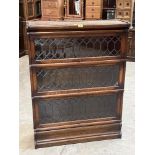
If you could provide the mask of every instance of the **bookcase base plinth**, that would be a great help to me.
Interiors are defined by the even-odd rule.
[[[116,123],[114,124],[101,125],[93,126],[79,127],[68,129],[64,129],[57,131],[53,131],[47,130],[49,131],[36,132],[35,135],[36,140],[35,143],[35,148],[42,148],[46,147],[63,145],[70,144],[81,143],[95,141],[99,141],[104,140],[121,138],[121,123]]]

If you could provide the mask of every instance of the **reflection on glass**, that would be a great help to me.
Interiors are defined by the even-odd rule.
[[[80,15],[80,0],[69,0],[69,14],[72,15]]]
[[[36,15],[40,15],[41,5],[40,1],[39,1],[35,3],[35,11]]]

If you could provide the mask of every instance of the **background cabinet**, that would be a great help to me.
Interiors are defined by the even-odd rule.
[[[135,30],[136,29],[133,28],[129,29],[129,35],[128,39],[129,37],[128,42],[128,50],[127,57],[129,61],[135,61]]]
[[[86,0],[86,6],[85,11],[86,9],[85,18],[88,19],[102,19],[102,12],[103,4],[103,0]]]
[[[19,57],[24,55],[27,54],[28,54],[28,47],[27,43],[28,45],[26,30],[26,21],[31,19],[35,19],[41,17],[41,0],[19,0],[19,29],[20,27],[19,36]]]
[[[131,13],[132,7],[132,0],[116,0],[116,18],[126,20],[130,22],[131,22],[132,12]]]
[[[131,22],[132,20],[133,8],[132,10],[133,6],[133,0],[104,0],[103,3],[103,19],[116,19],[114,18],[124,20]]]
[[[116,5],[116,0],[103,0],[103,19],[115,19]]]
[[[24,32],[23,34],[24,27],[23,29],[24,25],[23,26],[24,23],[22,21],[22,17],[19,17],[19,57],[23,56],[24,54],[25,56],[25,47],[24,36]]]
[[[33,19],[34,19],[41,16],[41,0],[19,0],[19,15],[26,20]]]
[[[133,12],[132,19],[131,28],[129,30],[129,37],[128,44],[129,48],[128,46],[128,52],[127,56],[129,61],[135,61],[135,3],[133,3]]]
[[[73,19],[71,20],[76,19],[84,19],[84,0],[65,0],[65,13],[64,11],[65,15],[64,13],[65,19]]]
[[[64,17],[64,1],[62,0],[51,0],[53,1],[49,0],[41,0],[42,15],[42,19],[45,20],[52,20],[52,19],[54,20],[59,19],[63,19]]]
[[[20,0],[19,3],[20,8],[19,11],[20,21],[19,19],[20,28],[20,32],[19,36],[20,44],[19,48],[20,56],[28,53],[27,47],[28,45],[26,31],[26,20],[36,19],[41,17],[44,20],[59,20],[68,19],[72,20],[76,19],[81,20],[83,19],[88,20],[102,20],[115,19],[119,19],[127,21],[131,23],[131,28],[134,23],[134,17],[133,19],[134,13],[133,8],[134,4],[134,0],[63,0]],[[130,54],[135,52],[131,52],[131,46],[133,50],[134,48],[134,44],[133,47],[131,41],[133,37],[134,41],[134,34],[130,34],[135,32],[131,30],[129,36],[129,40],[130,44],[129,48]]]

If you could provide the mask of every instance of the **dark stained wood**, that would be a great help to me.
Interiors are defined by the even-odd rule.
[[[22,17],[19,16],[19,57],[21,57],[27,54],[26,52],[27,48],[26,49],[26,44],[25,37],[26,39],[25,34],[26,34],[24,30],[25,30],[25,26],[24,22],[25,22]]]
[[[120,88],[124,89],[125,73],[126,69],[126,63],[122,63],[120,69],[119,80],[119,84]]]
[[[31,99],[39,98],[37,97],[43,96],[41,97],[48,95],[53,95],[51,96],[60,95],[64,96],[62,95],[66,94],[73,94],[77,95],[76,94],[78,95],[80,93],[85,94],[91,92],[89,93],[94,94],[94,92],[100,91],[105,93],[108,92],[106,93],[112,92],[116,92],[114,93],[119,92],[120,92],[124,90],[125,89],[119,89],[119,86],[110,86],[106,87],[98,87],[88,88],[78,89],[64,90],[54,91],[38,92],[34,93],[34,95],[35,97]]]
[[[54,139],[64,137],[65,139],[66,135],[69,136],[75,136],[79,135],[79,129],[81,135],[89,134],[93,133],[92,134],[96,132],[97,129],[97,132],[101,133],[103,132],[107,132],[108,130],[108,132],[120,130],[121,127],[119,123],[115,124],[111,124],[103,125],[99,124],[101,125],[87,126],[83,127],[69,128],[61,129],[57,130],[53,130],[43,131],[37,132],[36,137],[36,139],[42,140],[49,139]],[[91,131],[90,129],[91,127]]]
[[[79,120],[66,122],[54,123],[50,124],[52,123],[46,124],[40,124],[39,127],[34,130],[35,132],[44,131],[56,130],[63,129],[72,128],[81,127],[85,127],[95,125],[93,126],[98,125],[104,125],[117,123],[121,123],[121,120],[119,120],[115,117],[108,117],[104,118],[91,119],[83,120]]]
[[[109,30],[104,30],[94,31],[90,29],[89,31],[83,31],[85,30],[80,31],[80,29],[77,31],[58,31],[54,30],[56,31],[49,30],[44,34],[46,35],[42,35],[42,33],[38,31],[36,32],[30,32],[26,33],[29,35],[30,33],[32,40],[38,36],[40,38],[44,38],[46,37],[47,39],[52,38],[56,38],[57,36],[57,38],[61,37],[59,38],[68,37],[85,37],[85,36],[89,37],[94,36],[98,37],[99,36],[103,36],[103,34],[106,34],[106,36],[110,36],[115,34],[113,32],[117,33],[116,34],[127,30],[111,30],[107,31]]]
[[[131,29],[129,29],[128,43],[128,50],[127,57],[128,61],[135,62],[135,29],[133,28]]]
[[[27,21],[28,29],[28,33],[35,34],[35,32],[42,32],[41,35],[44,31],[44,35],[47,35],[49,31],[50,32],[53,33],[59,31],[57,32],[64,31],[65,33],[65,30],[69,31],[68,35],[66,36],[70,35],[72,30],[77,32],[74,33],[77,33],[82,30],[85,33],[87,33],[86,29],[87,30],[100,30],[100,31],[96,31],[97,34],[97,32],[100,33],[101,31],[102,30],[106,30],[106,31],[102,31],[106,33],[107,29],[108,30],[115,30],[112,32],[117,32],[117,30],[125,31],[127,32],[129,27],[129,23],[128,22],[124,22],[117,20],[99,20],[93,21],[95,20],[88,21],[84,20],[82,21],[73,21],[75,22],[69,21],[47,21]],[[50,31],[53,30],[55,31]],[[109,33],[108,31],[107,33]]]
[[[75,62],[61,63],[57,63],[41,64],[33,64],[29,66],[32,68],[45,68],[43,67],[50,68],[66,68],[71,66],[72,67],[87,66],[95,66],[93,65],[98,66],[105,64],[105,65],[112,64],[117,64],[123,62],[127,61],[125,60],[127,59],[116,59],[114,60],[109,60],[95,61],[97,60],[91,61]]]
[[[34,64],[35,62],[35,58],[34,60],[35,54],[35,48],[34,43],[31,39],[29,35],[29,62],[30,64]]]
[[[127,31],[123,33],[122,34],[121,40],[122,38],[121,43],[121,45],[122,57],[126,58],[127,53],[128,49],[128,45],[127,47],[128,43],[128,32]]]
[[[46,147],[57,145],[59,145],[97,140],[111,139],[116,138],[121,138],[121,126],[123,98],[125,75],[125,71],[127,58],[126,56],[127,52],[128,30],[129,25],[128,23],[115,20],[109,21],[93,21],[81,22],[83,21],[75,22],[59,22],[29,21],[27,23],[29,50],[29,61],[30,71],[31,87],[32,97],[33,115],[35,138],[35,148]],[[36,60],[36,49],[34,43],[35,39],[47,38],[45,39],[66,38],[76,37],[103,36],[116,36],[120,36],[120,41],[121,47],[119,55],[113,55],[85,57],[72,58],[52,59],[45,59],[41,57],[41,60]],[[69,68],[74,69],[81,67],[81,68],[96,67],[104,67],[109,65],[114,66],[119,65],[118,76],[118,83],[112,86],[109,85],[104,87],[104,86],[85,88],[80,88],[61,90],[38,91],[37,88],[40,83],[37,79],[37,73],[40,69],[44,71],[47,69],[51,71],[56,68],[59,74],[59,69],[63,69],[65,70]],[[87,100],[88,99],[97,97],[98,99],[102,96],[108,96],[116,98],[110,103],[107,98],[108,107],[114,109],[114,112],[109,115],[102,115],[105,117],[94,118],[96,117],[77,120],[64,121],[57,121],[53,122],[49,121],[46,122],[42,121],[42,113],[46,114],[48,117],[47,110],[41,112],[41,106],[47,107],[48,102],[55,104],[56,100],[62,101],[65,100],[65,103],[61,102],[62,105],[69,101],[74,104],[75,99],[86,97],[84,101],[78,103],[89,103],[90,105],[89,109],[91,109],[91,101]],[[52,108],[49,112],[49,116],[51,116]],[[44,48],[48,48],[48,45],[44,47]],[[44,73],[42,79],[44,81]],[[113,104],[117,106],[113,108]],[[89,79],[89,75],[87,78]],[[63,82],[63,76],[62,79]]]
[[[58,145],[73,144],[77,143],[81,143],[93,141],[97,141],[101,140],[112,139],[121,138],[121,132],[119,131],[117,132],[111,132],[95,134],[86,135],[77,137],[72,137],[64,139],[58,139],[54,140],[42,141],[44,142],[40,141],[36,141],[35,146],[35,148],[40,148],[53,146]]]
[[[57,91],[56,93],[51,92],[49,93],[45,93],[45,95],[37,95],[32,98],[33,100],[40,99],[56,98],[60,98],[63,97],[61,98],[68,97],[82,96],[85,95],[83,96],[102,94],[109,94],[114,92],[115,93],[122,91],[124,90],[122,89],[117,89],[115,88],[107,90],[104,88],[99,88],[95,89],[87,89],[87,92],[86,89],[80,89],[81,91],[79,92],[75,90],[76,91],[71,90],[73,91],[69,90],[71,91],[66,90],[68,91],[59,91],[61,92]]]
[[[39,117],[38,108],[38,104],[35,104],[35,101],[33,102],[34,104],[32,104],[33,112],[33,124],[34,128],[38,128],[39,126]]]
[[[118,114],[118,119],[121,120],[122,120],[122,116],[123,104],[123,94],[120,93],[118,98],[120,98],[120,102],[118,104],[119,109],[117,110],[119,111]]]
[[[121,56],[102,56],[98,57],[89,57],[79,58],[75,58],[61,59],[53,59],[41,60],[37,60],[33,63],[36,64],[42,64],[57,63],[64,63],[69,62],[67,63],[72,62],[79,62],[90,61],[94,61],[109,60],[116,60],[116,59],[120,60]],[[127,60],[125,59],[124,59],[125,61]]]

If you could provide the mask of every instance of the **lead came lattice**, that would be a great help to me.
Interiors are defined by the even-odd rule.
[[[120,55],[121,41],[120,36],[105,36],[101,37],[88,37],[68,38],[54,38],[46,39],[48,38],[35,39],[34,44],[35,42],[35,60],[57,59],[72,58],[89,57],[108,56],[115,56]]]

